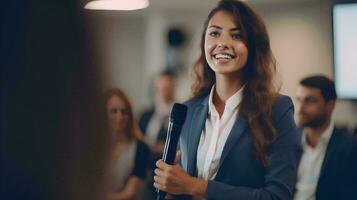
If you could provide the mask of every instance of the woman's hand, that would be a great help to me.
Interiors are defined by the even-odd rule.
[[[178,195],[183,194],[195,196],[202,198],[205,196],[207,185],[207,181],[195,178],[188,175],[178,164],[170,165],[165,163],[161,160],[156,162],[157,169],[156,167],[155,172],[154,181],[154,187],[162,191],[164,191],[170,194]]]

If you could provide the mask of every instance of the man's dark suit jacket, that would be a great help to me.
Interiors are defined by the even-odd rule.
[[[212,200],[287,200],[292,199],[293,192],[296,180],[296,175],[298,163],[301,153],[301,145],[294,120],[293,115],[293,105],[289,97],[285,96],[280,96],[274,105],[271,115],[273,122],[278,134],[276,139],[267,151],[270,161],[266,167],[256,158],[255,153],[254,141],[248,123],[242,118],[238,116],[226,141],[221,157],[216,177],[212,180],[209,180],[205,199]],[[197,154],[197,150],[201,134],[204,127],[208,112],[208,102],[209,94],[200,98],[186,103],[188,107],[186,120],[183,126],[180,139],[181,161],[182,168],[192,176],[197,176],[197,167],[196,162]],[[192,197],[186,196],[180,196],[176,199],[189,199]]]
[[[145,134],[149,123],[154,113],[154,108],[151,108],[151,109],[147,111],[142,114],[139,120],[139,127],[141,131]],[[165,143],[166,138],[166,134],[167,130],[165,129],[168,128],[163,125],[165,124],[162,124],[162,126],[158,134],[157,139],[159,141],[164,141]]]
[[[142,114],[139,120],[139,127],[141,131],[145,134],[146,134],[147,128],[150,121],[153,116],[154,112],[154,108],[151,109],[147,111]],[[165,142],[167,133],[167,126],[166,128],[164,123],[163,123],[160,129],[157,137],[157,141],[160,141]],[[157,168],[156,167],[155,164],[157,160],[161,159],[162,155],[158,155],[150,154],[149,163],[149,167],[153,169]]]
[[[325,157],[323,161],[317,186],[316,191],[316,200],[357,200],[357,138],[351,134],[343,132],[343,131],[336,128],[334,129],[327,147]],[[302,136],[302,129],[298,129],[300,136]]]

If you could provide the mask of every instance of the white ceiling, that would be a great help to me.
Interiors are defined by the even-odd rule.
[[[187,9],[191,7],[197,8],[204,7],[210,7],[210,8],[215,5],[220,1],[218,0],[149,0],[150,2],[150,6],[155,7],[166,8]],[[316,0],[244,0],[249,4],[259,5],[272,4],[287,4],[296,3],[307,2],[318,1]],[[327,1],[329,0],[325,0],[323,1]]]
[[[143,13],[150,12],[160,11],[176,13],[194,12],[198,12],[207,13],[211,8],[215,7],[219,0],[150,0],[150,6],[142,11]],[[306,3],[310,2],[323,1],[330,1],[328,0],[244,0],[246,2],[254,7],[269,7],[277,5],[286,5]]]
[[[143,9],[129,12],[125,11],[98,11],[99,13],[103,13],[111,15],[119,15],[122,17],[137,18],[141,18],[146,16],[150,13],[157,13],[155,12],[166,13],[176,15],[178,14],[181,15],[185,13],[195,13],[197,14],[202,13],[206,13],[212,8],[216,5],[219,0],[149,0],[150,4],[148,8]],[[328,0],[244,0],[249,4],[253,6],[259,7],[266,8],[277,5],[285,5],[298,4],[310,2],[323,1],[330,1]],[[84,4],[92,0],[78,0]]]

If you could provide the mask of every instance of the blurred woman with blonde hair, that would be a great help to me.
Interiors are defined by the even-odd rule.
[[[140,190],[144,185],[144,180],[146,173],[146,168],[149,150],[146,144],[142,142],[143,135],[139,130],[135,121],[131,104],[126,94],[121,90],[117,88],[112,88],[105,92],[104,99],[106,113],[106,117],[108,124],[108,131],[111,135],[113,148],[113,154],[111,176],[111,193],[109,199],[116,200],[133,199],[137,199]]]

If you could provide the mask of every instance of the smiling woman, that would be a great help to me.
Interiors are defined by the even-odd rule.
[[[209,14],[204,26],[200,46],[201,54],[193,67],[196,77],[192,90],[192,99],[186,103],[188,108],[186,120],[182,129],[180,141],[181,160],[180,165],[169,165],[161,161],[157,161],[157,166],[154,186],[163,191],[176,195],[177,199],[195,198],[216,199],[243,199],[247,200],[262,199],[268,199],[285,200],[292,199],[293,189],[295,184],[298,159],[301,152],[301,148],[293,116],[293,105],[289,97],[280,95],[273,83],[275,71],[275,61],[271,51],[269,39],[266,28],[261,18],[247,5],[241,1],[229,0],[222,0]]]
[[[221,74],[225,74],[232,73],[233,76],[237,76],[246,64],[248,56],[248,50],[244,42],[243,42],[240,29],[236,26],[235,22],[234,17],[231,13],[224,11],[220,11],[212,17],[209,23],[205,36],[205,55],[207,59],[207,62],[214,72],[216,72],[218,76]]]

